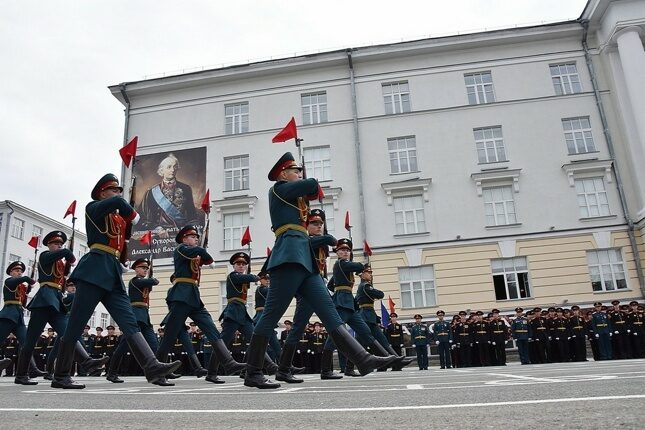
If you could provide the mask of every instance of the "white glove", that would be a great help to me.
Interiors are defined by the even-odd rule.
[[[496,342],[492,342],[492,345],[495,346],[496,344]]]
[[[439,345],[440,342],[439,341],[435,341],[435,344],[438,345]]]
[[[639,334],[636,332],[634,332],[633,335],[636,336]]]
[[[548,340],[552,340],[552,337],[550,336],[549,335]]]
[[[557,337],[556,336],[555,340],[558,341],[561,339]]]
[[[449,343],[453,343],[453,341],[451,340],[449,340]]]
[[[595,337],[598,338],[599,338],[599,334],[595,334]]]
[[[614,334],[619,334],[619,331],[615,331]]]
[[[214,263],[212,263],[208,265],[209,268],[214,269],[216,268],[214,267],[216,267]]]
[[[122,273],[127,273],[129,271],[128,267],[124,266],[126,265],[120,264]]]
[[[566,338],[569,340],[572,338],[570,337]]]
[[[612,337],[613,335],[613,333],[609,333],[609,336]]]
[[[627,333],[631,333],[631,329],[630,331],[628,328]]]

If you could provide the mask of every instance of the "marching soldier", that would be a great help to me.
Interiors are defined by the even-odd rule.
[[[398,314],[393,311],[390,315],[390,324],[386,328],[386,336],[389,343],[392,348],[398,356],[406,356],[404,349],[404,335],[403,326],[397,322]],[[401,371],[402,367],[398,365],[392,367],[392,371]]]
[[[459,362],[461,367],[472,367],[472,352],[473,343],[470,324],[466,311],[460,311],[455,322],[453,329],[453,338],[457,344],[459,355]]]
[[[444,320],[445,312],[442,310],[438,310],[436,314],[439,320],[432,325],[432,331],[435,337],[435,343],[438,347],[438,353],[440,361],[440,369],[452,368],[451,363],[450,348],[453,342],[450,324]]]
[[[500,313],[498,309],[492,309],[492,319],[489,324],[490,326],[491,343],[492,347],[494,365],[499,365],[506,366],[506,342],[508,335],[508,329],[505,320],[501,319],[499,313]]]
[[[586,344],[585,340],[586,334],[585,320],[580,314],[580,309],[578,305],[573,305],[571,309],[573,315],[569,317],[569,324],[571,339],[571,351],[572,361],[587,361],[586,354]]]
[[[428,370],[428,347],[430,339],[430,332],[427,326],[421,322],[423,318],[420,314],[415,314],[414,317],[415,323],[411,330],[411,335],[413,344],[415,347],[419,370]]]
[[[169,289],[166,298],[170,311],[165,329],[165,334],[157,352],[157,357],[162,359],[170,350],[185,324],[186,319],[190,317],[204,333],[208,338],[213,349],[211,359],[224,366],[224,370],[229,374],[242,371],[245,366],[233,359],[211,317],[200,298],[199,281],[201,274],[201,266],[212,264],[213,260],[206,250],[198,245],[199,235],[196,227],[192,225],[187,225],[180,230],[176,237],[177,247],[174,252],[174,274],[173,287]],[[218,380],[215,372],[207,379],[210,383]]]
[[[367,374],[377,368],[391,364],[393,357],[383,358],[372,356],[356,341],[342,325],[342,320],[334,309],[334,305],[325,288],[311,246],[306,226],[308,214],[307,200],[318,197],[320,187],[315,179],[302,179],[302,167],[297,164],[292,154],[287,152],[275,164],[268,175],[270,181],[276,182],[269,192],[269,204],[272,228],[276,237],[276,242],[267,264],[275,294],[269,295],[262,318],[255,327],[247,355],[247,368],[245,386],[264,388],[277,388],[281,385],[268,380],[262,375],[262,367],[267,344],[276,324],[283,315],[293,298],[298,294],[311,306],[326,328],[338,349],[357,365],[362,374]]]
[[[114,174],[106,174],[98,181],[91,193],[92,201],[86,207],[85,213],[87,234],[90,252],[84,255],[69,278],[77,285],[77,290],[66,330],[61,338],[59,352],[55,367],[54,378],[51,384],[53,388],[77,389],[84,388],[84,384],[76,384],[70,376],[74,359],[73,352],[83,327],[89,319],[97,304],[102,302],[119,326],[135,357],[144,370],[148,380],[153,381],[175,370],[181,363],[164,364],[157,361],[138,328],[122,278],[122,266],[118,260],[125,251],[125,242],[128,228],[137,223],[139,218],[138,213],[120,196],[123,190]]]
[[[35,281],[27,276],[23,276],[25,269],[25,264],[19,261],[16,261],[9,264],[5,273],[11,277],[4,280],[3,287],[3,292],[4,306],[0,312],[0,340],[4,341],[11,332],[15,334],[20,347],[24,347],[27,331],[24,322],[24,311],[23,307],[26,302],[28,293]],[[0,373],[4,366],[7,367],[12,364],[12,361],[7,362],[6,357],[0,364]],[[37,335],[38,337],[42,331],[42,327]],[[31,357],[32,347],[29,352]],[[27,365],[30,361],[31,360],[27,360]]]
[[[530,336],[529,331],[529,324],[527,319],[523,315],[523,309],[520,307],[515,308],[516,316],[511,325],[511,331],[513,338],[517,344],[520,361],[522,365],[530,364],[529,351],[529,340]]]
[[[612,355],[614,359],[627,359],[632,358],[629,343],[629,333],[627,333],[628,327],[626,315],[621,308],[619,300],[613,300],[611,303],[614,307],[607,312],[610,320],[613,333],[611,342],[612,346]]]
[[[602,310],[602,303],[596,302],[594,305],[594,311],[591,317],[591,324],[594,335],[598,343],[599,360],[612,360],[611,328],[611,320]]]

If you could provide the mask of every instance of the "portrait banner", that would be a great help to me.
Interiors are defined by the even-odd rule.
[[[173,252],[176,246],[175,237],[178,231],[187,224],[195,225],[202,232],[204,225],[205,215],[200,205],[206,189],[206,147],[178,150],[137,156],[133,171],[136,178],[136,189],[134,195],[135,207],[141,218],[138,224],[133,227],[132,236],[128,246],[130,260],[149,256],[150,246],[141,244],[140,240],[148,231],[152,232],[151,250],[154,259],[172,258]]]

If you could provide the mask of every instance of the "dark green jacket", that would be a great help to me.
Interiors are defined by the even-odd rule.
[[[32,285],[35,283],[32,279],[27,276],[24,276],[17,278],[12,277],[5,279],[3,287],[3,298],[5,302],[4,306],[0,312],[0,319],[7,319],[17,324],[24,325],[24,312],[21,304],[6,304],[6,301],[13,301],[20,300],[19,291],[20,284],[25,283]]]
[[[414,324],[410,331],[412,340],[414,346],[421,346],[428,345],[430,341],[431,334],[429,328],[424,324]]]
[[[181,282],[175,281],[174,285],[168,291],[166,299],[168,304],[175,301],[183,302],[192,307],[199,309],[204,307],[203,302],[201,301],[198,282],[201,271],[201,266],[211,264],[213,259],[204,248],[197,246],[189,246],[181,244],[174,250],[174,274],[176,278],[191,278],[197,282]]]
[[[87,242],[90,247],[95,244],[115,247],[117,243],[122,245],[125,241],[125,224],[133,220],[137,215],[136,211],[121,197],[116,196],[103,200],[90,202],[86,207],[85,216],[86,220]],[[118,258],[111,254],[97,249],[92,249],[81,258],[76,268],[69,278],[76,283],[80,281],[87,282],[109,291],[115,288],[120,288],[125,291],[125,286],[122,279],[122,267]],[[121,220],[123,224],[114,223],[115,219]]]
[[[374,325],[378,325],[377,316],[374,309],[374,301],[379,300],[384,298],[384,293],[378,289],[374,288],[372,284],[364,281],[362,281],[359,285],[356,296],[356,300],[359,306],[359,312],[365,321],[370,324]]]
[[[44,251],[39,258],[38,270],[40,287],[33,299],[27,307],[30,310],[51,307],[56,311],[62,313],[66,313],[66,309],[63,303],[62,291],[49,286],[43,285],[44,282],[50,282],[61,286],[64,281],[63,275],[65,264],[62,259],[74,259],[73,253],[68,249],[60,249],[56,251]]]
[[[265,305],[267,296],[268,296],[269,287],[265,286],[259,285],[256,290],[254,297],[256,312],[253,318],[254,325],[257,322],[263,313],[263,309],[258,310],[258,308],[263,308]]]
[[[159,281],[155,278],[148,278],[136,276],[130,280],[128,286],[128,292],[131,303],[149,303],[149,294],[154,286],[158,285]],[[147,325],[151,325],[148,307],[136,305],[133,305],[133,310],[136,320]]]
[[[227,281],[226,286],[228,303],[220,316],[220,320],[231,320],[240,324],[244,324],[246,320],[253,321],[248,314],[246,307],[247,296],[250,283],[258,281],[258,277],[252,274],[246,274],[233,271],[227,277]]]
[[[347,260],[339,260],[334,264],[333,271],[333,282],[329,287],[332,291],[334,293],[332,299],[336,307],[354,311],[355,307],[354,297],[352,291],[343,290],[337,287],[349,287],[353,288],[354,282],[354,272],[362,271],[364,266],[360,263],[354,262]]]
[[[269,206],[273,232],[286,224],[303,225],[300,215],[299,205],[303,206],[307,196],[316,196],[318,192],[318,182],[314,179],[305,179],[293,182],[277,181],[269,191]],[[308,234],[298,230],[290,229],[277,237],[267,265],[268,271],[286,263],[292,263],[299,264],[312,273],[319,273],[318,269],[310,242]]]

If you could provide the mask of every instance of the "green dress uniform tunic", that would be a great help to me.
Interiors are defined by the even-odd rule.
[[[23,276],[16,278],[11,277],[4,280],[3,291],[4,306],[0,312],[0,340],[4,341],[10,333],[14,333],[20,345],[24,344],[27,331],[24,322],[24,318],[23,303],[25,303],[30,286],[36,282],[27,276]]]

